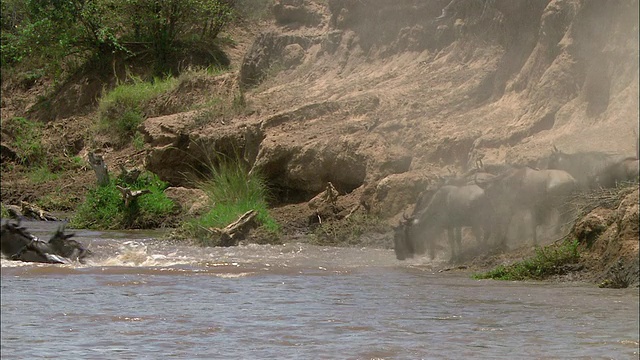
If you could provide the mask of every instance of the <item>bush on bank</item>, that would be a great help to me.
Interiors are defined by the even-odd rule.
[[[173,89],[177,84],[177,79],[172,77],[158,78],[154,78],[153,81],[144,81],[140,78],[132,77],[129,83],[124,83],[117,86],[112,90],[107,93],[100,99],[98,107],[98,125],[99,131],[109,134],[112,139],[120,141],[116,145],[121,146],[126,145],[134,138],[136,129],[145,120],[144,108],[147,103],[154,98]]]
[[[250,210],[257,211],[257,223],[269,234],[274,235],[278,233],[280,229],[278,224],[269,213],[268,208],[269,191],[265,181],[258,173],[250,173],[244,164],[237,159],[228,159],[220,157],[212,160],[206,166],[209,173],[201,175],[201,179],[195,181],[198,188],[204,191],[208,195],[210,209],[201,216],[183,221],[176,233],[175,237],[192,239],[196,243],[203,246],[220,246],[220,241],[211,230],[223,228],[237,219],[241,215]]]
[[[89,190],[84,201],[77,209],[71,220],[71,226],[76,228],[99,229],[127,229],[156,228],[167,224],[175,213],[176,206],[163,192],[167,185],[154,174],[146,171],[134,183],[126,184],[121,178],[111,179],[109,184]],[[150,193],[142,195],[133,201],[126,208],[121,194],[117,186],[129,187],[132,191],[147,189]]]

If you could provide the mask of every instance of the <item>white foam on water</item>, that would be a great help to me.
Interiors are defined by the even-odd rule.
[[[175,251],[168,254],[154,253],[150,251],[148,246],[144,242],[138,241],[126,241],[121,244],[115,255],[104,260],[95,261],[90,260],[86,263],[96,266],[124,266],[147,267],[163,267],[179,265],[189,265],[197,262],[193,258],[186,256],[180,256]]]

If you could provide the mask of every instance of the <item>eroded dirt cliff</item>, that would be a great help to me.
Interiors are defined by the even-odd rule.
[[[445,19],[436,19],[448,1],[329,1],[326,6],[316,1],[280,1],[274,6],[275,22],[258,34],[242,61],[237,82],[229,82],[229,86],[242,89],[247,102],[257,110],[252,114],[224,121],[213,118],[206,126],[194,126],[195,113],[149,119],[142,127],[152,145],[162,137],[165,147],[151,150],[146,166],[179,184],[176,167],[187,170],[182,153],[214,146],[223,152],[240,151],[250,165],[262,171],[279,191],[282,203],[293,203],[311,199],[330,182],[343,194],[362,191],[361,201],[382,217],[393,217],[415,198],[432,176],[465,171],[480,159],[486,164],[542,164],[554,145],[567,152],[594,150],[634,156],[638,113],[637,2],[604,3],[595,1],[529,1],[457,2]],[[185,133],[199,145],[179,137]]]

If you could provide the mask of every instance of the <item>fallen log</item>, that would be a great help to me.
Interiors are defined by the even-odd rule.
[[[9,212],[12,217],[17,219],[23,217],[28,219],[44,221],[58,221],[59,219],[48,212],[42,209],[36,205],[25,201],[20,201],[19,211],[14,207],[9,208]]]
[[[219,237],[220,246],[226,247],[237,246],[240,240],[242,240],[246,237],[250,230],[259,226],[256,220],[257,212],[254,210],[250,210],[243,214],[236,220],[222,229],[216,228],[209,228],[208,230],[213,234]]]
[[[139,190],[132,191],[131,189],[117,185],[116,187],[121,193],[126,207],[128,208],[132,201],[133,201],[138,197],[145,194],[150,193],[151,191],[147,189]]]
[[[143,171],[142,169],[138,168],[127,169],[124,165],[120,164],[119,166],[121,171],[121,174],[117,177],[120,179],[126,184],[131,184],[135,183],[140,175]]]

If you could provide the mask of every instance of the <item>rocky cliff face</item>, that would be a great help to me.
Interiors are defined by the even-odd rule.
[[[140,128],[152,149],[146,159],[146,167],[175,185],[185,185],[183,173],[191,171],[212,151],[241,157],[248,165],[267,176],[282,203],[305,202],[323,190],[330,181],[341,194],[359,194],[351,197],[382,217],[394,217],[413,201],[436,175],[465,171],[481,158],[484,164],[540,164],[555,145],[566,152],[596,150],[635,155],[638,116],[638,1],[536,0],[453,1],[443,19],[437,19],[450,1],[382,0],[278,0],[273,7],[275,22],[258,35],[243,60],[237,78],[215,84],[215,91],[236,91],[255,111],[227,119],[202,121],[201,112],[183,113],[148,119]]]

